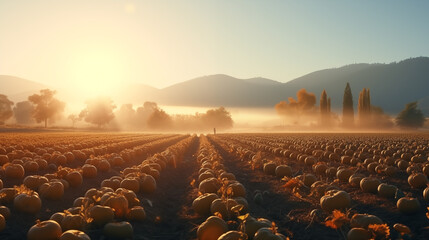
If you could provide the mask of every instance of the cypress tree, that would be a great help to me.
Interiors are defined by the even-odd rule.
[[[348,126],[352,126],[354,121],[354,117],[353,100],[351,89],[349,84],[348,82],[344,91],[343,102],[343,125]]]

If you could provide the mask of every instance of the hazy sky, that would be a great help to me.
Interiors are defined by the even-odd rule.
[[[93,88],[101,83],[102,88],[109,89],[121,82],[139,82],[158,87],[162,87],[204,75],[222,73],[241,78],[261,76],[284,82],[316,70],[363,62],[374,63],[388,63],[411,57],[429,56],[429,1],[368,0],[364,1],[338,0],[311,1],[259,0],[180,0],[162,1],[76,0],[68,1],[0,0],[0,74],[13,75],[59,87],[87,84]]]

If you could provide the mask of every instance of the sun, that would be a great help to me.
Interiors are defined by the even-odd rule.
[[[128,80],[124,62],[122,57],[121,57],[109,50],[92,49],[91,51],[80,53],[75,56],[75,60],[72,65],[71,74],[71,79],[70,84],[72,88],[76,89],[84,96],[88,98],[98,96],[110,96],[115,93],[121,85]]]

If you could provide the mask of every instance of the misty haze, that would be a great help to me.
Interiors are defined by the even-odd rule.
[[[269,1],[219,0],[195,1],[111,0],[37,1],[0,1],[0,240],[83,240],[172,239],[197,240],[328,239],[339,240],[429,239],[429,32],[427,27],[429,3],[424,1],[308,1]]]

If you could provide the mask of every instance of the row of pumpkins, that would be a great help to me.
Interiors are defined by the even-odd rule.
[[[30,240],[59,239],[63,240],[76,239],[90,239],[83,231],[89,227],[103,227],[104,236],[114,239],[122,239],[133,238],[133,227],[128,221],[140,221],[145,220],[146,214],[137,197],[136,192],[151,193],[156,190],[156,179],[160,176],[159,172],[169,165],[180,164],[181,157],[192,141],[192,137],[189,137],[171,146],[166,150],[147,159],[137,166],[126,168],[121,172],[121,176],[116,176],[103,180],[99,189],[94,188],[87,190],[84,196],[75,199],[73,207],[61,212],[54,213],[49,220],[42,222],[38,221],[28,232],[26,237]],[[72,187],[79,187],[82,183],[82,175],[76,183],[75,178],[69,179],[53,180],[45,183],[46,177],[40,176],[29,176],[24,179],[24,184],[19,187],[0,189],[1,203],[13,203],[14,208],[18,211],[30,214],[35,214],[40,211],[42,202],[39,195],[54,200],[60,200],[64,192],[63,180]],[[4,206],[0,206],[0,232],[5,228],[5,219],[10,216],[10,210]],[[46,183],[53,186],[47,195],[45,189]],[[29,188],[25,184],[39,190],[37,192]],[[44,182],[37,188],[38,181]],[[114,222],[114,220],[123,220],[127,221]],[[71,171],[66,176],[75,171]]]
[[[395,186],[383,183],[376,177],[366,177],[362,174],[356,173],[353,169],[341,166],[336,169],[327,167],[324,163],[318,162],[314,156],[309,156],[298,153],[295,157],[297,161],[309,166],[318,175],[336,176],[340,182],[347,182],[354,187],[360,187],[363,192],[378,194],[383,197],[397,200],[396,204],[399,211],[404,214],[413,214],[421,212],[421,204],[417,198],[407,197]],[[312,174],[304,174],[294,177],[303,183],[302,184],[311,189],[315,196],[320,196],[320,205],[323,210],[329,213],[335,210],[343,210],[351,207],[351,200],[350,195],[346,192],[341,190],[336,186],[324,183],[323,181],[317,181],[317,177]],[[255,166],[255,161],[261,161],[262,165],[261,169],[268,175],[273,175],[281,178],[285,177],[289,180],[293,175],[293,171],[290,166],[276,163],[250,154],[249,156],[253,162],[253,166]],[[355,224],[351,224],[353,228],[350,230],[348,239],[370,239],[370,235],[368,229],[368,224],[382,224],[382,222],[377,216],[357,214],[359,218],[370,222],[365,225],[366,230]],[[412,188],[419,189],[425,188],[423,192],[423,198],[429,202],[429,193],[428,180],[425,174],[421,173],[411,173],[408,178],[408,182]],[[395,224],[393,228],[402,233],[408,234],[411,232],[409,228],[401,224]],[[249,152],[244,148],[228,144],[238,155],[243,156],[244,152]],[[365,161],[363,165],[369,169],[372,161]],[[355,236],[369,236],[366,238],[355,238]],[[356,218],[352,218],[352,223],[356,222]],[[345,156],[341,157],[342,161]]]
[[[205,136],[201,136],[200,141],[201,141],[198,153],[197,161],[200,165],[198,180],[198,188],[200,195],[193,201],[192,206],[195,212],[203,217],[210,216],[197,228],[197,238],[200,240],[230,240],[249,239],[260,240],[265,239],[282,240],[287,238],[285,236],[277,232],[275,227],[272,227],[272,222],[266,219],[253,217],[248,214],[249,206],[246,198],[246,190],[244,186],[236,180],[235,175],[226,171],[222,163],[222,158],[213,147]],[[239,226],[235,226],[228,228],[227,220],[237,220],[241,222]]]

